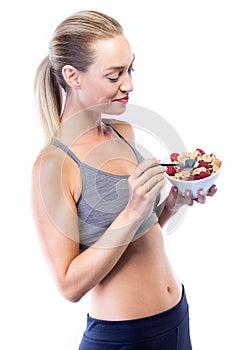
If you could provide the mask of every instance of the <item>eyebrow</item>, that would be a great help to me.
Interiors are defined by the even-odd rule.
[[[106,70],[106,71],[113,70],[120,70],[125,68],[125,66],[110,66],[112,67],[108,67]],[[133,56],[132,62],[131,60],[130,67],[132,65],[135,59],[135,53]]]

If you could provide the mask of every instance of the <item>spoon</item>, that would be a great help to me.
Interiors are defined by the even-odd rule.
[[[160,162],[160,165],[165,166],[176,166],[181,167],[185,170],[190,170],[194,168],[198,165],[198,163],[195,159],[189,158],[187,159],[182,163],[163,163],[161,164]]]

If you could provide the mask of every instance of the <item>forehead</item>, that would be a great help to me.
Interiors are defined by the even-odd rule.
[[[94,44],[95,54],[95,60],[92,66],[101,66],[104,70],[115,66],[125,66],[129,65],[132,61],[134,57],[129,43],[125,37],[121,35],[112,38],[104,40],[99,40]]]

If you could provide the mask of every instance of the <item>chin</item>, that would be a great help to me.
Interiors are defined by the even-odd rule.
[[[103,108],[102,113],[112,115],[120,115],[124,113],[126,109],[126,105],[122,104],[118,104],[118,105],[105,106],[105,108]]]
[[[105,104],[97,105],[90,108],[92,110],[98,112],[102,114],[113,115],[119,115],[124,113],[126,109],[126,105],[125,104],[117,103],[110,103],[112,104],[107,103]]]

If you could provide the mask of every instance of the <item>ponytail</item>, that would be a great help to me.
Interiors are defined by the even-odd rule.
[[[62,109],[62,90],[58,82],[56,77],[53,72],[48,55],[41,63],[38,68],[36,74],[34,88],[36,100],[37,109],[41,120],[45,135],[46,144],[50,144],[54,138],[60,124],[60,120]]]
[[[47,145],[52,142],[60,125],[60,121],[63,104],[63,91],[68,94],[68,87],[62,74],[62,69],[67,63],[80,71],[86,72],[95,59],[95,48],[93,44],[98,40],[108,39],[123,34],[123,30],[120,24],[112,18],[102,13],[95,11],[81,11],[69,17],[57,27],[49,43],[49,55],[43,60],[38,68],[35,79],[35,91],[37,106],[45,133]]]

